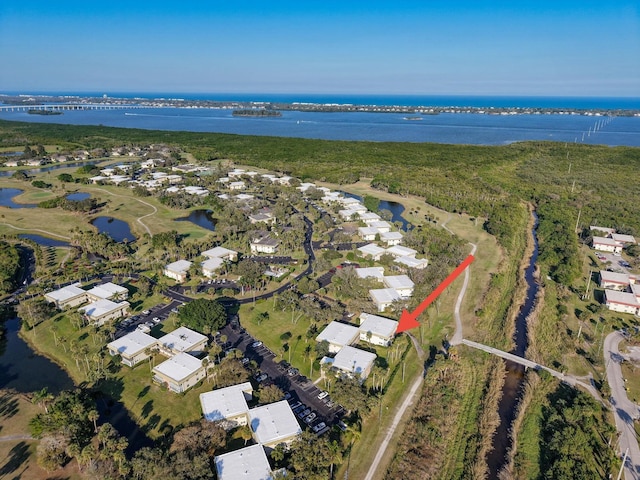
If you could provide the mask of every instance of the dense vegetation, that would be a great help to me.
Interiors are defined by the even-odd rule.
[[[225,309],[217,300],[197,299],[186,304],[180,309],[179,316],[179,322],[183,325],[208,335],[223,327],[226,323],[227,319],[227,314]]]
[[[4,241],[0,241],[0,295],[2,295],[12,291],[15,286],[20,266],[20,258],[18,250],[15,246]]]

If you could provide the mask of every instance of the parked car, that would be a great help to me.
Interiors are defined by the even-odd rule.
[[[152,320],[153,322],[157,324],[158,323],[160,322],[160,318],[156,317],[155,316]]]
[[[344,432],[347,430],[347,426],[341,419],[338,423],[338,427]]]
[[[328,392],[324,391],[323,391],[319,394],[318,394],[317,398],[319,399],[323,399],[328,396]]]
[[[294,411],[303,404],[301,403],[303,402],[297,401],[290,406],[290,407],[292,411]]]
[[[291,393],[287,392],[285,392],[284,397],[285,400],[288,400],[292,398]]]
[[[262,382],[268,378],[268,375],[265,373],[263,373],[256,378],[256,379],[258,382]]]
[[[315,412],[313,412],[310,414],[304,419],[305,423],[310,424],[315,420],[316,416],[317,416]]]
[[[147,314],[148,316],[150,312],[149,310],[146,310],[142,311],[142,314],[146,316]]]
[[[243,358],[241,361],[241,362],[243,365],[247,365],[250,361],[251,360],[247,358]]]
[[[321,430],[326,427],[326,426],[325,422],[320,422],[320,423],[313,427],[312,429],[314,433],[318,433]]]
[[[305,418],[305,417],[311,413],[311,409],[307,408],[298,413],[297,416],[301,419]]]
[[[251,344],[252,349],[253,348],[256,348],[262,346],[263,344],[263,342],[261,341],[256,341]]]

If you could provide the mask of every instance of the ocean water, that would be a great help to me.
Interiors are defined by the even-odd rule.
[[[312,139],[408,142],[429,142],[455,144],[496,145],[533,140],[569,142],[610,145],[640,146],[640,117],[612,117],[609,122],[604,116],[560,114],[543,114],[491,115],[475,113],[444,113],[437,115],[422,115],[422,120],[407,121],[404,114],[352,112],[313,112],[283,111],[281,117],[233,117],[230,110],[213,108],[193,109],[168,107],[143,109],[65,111],[63,115],[48,116],[32,115],[25,112],[0,112],[0,119],[18,121],[86,125],[94,125],[175,131],[211,132],[250,135],[308,138]]]

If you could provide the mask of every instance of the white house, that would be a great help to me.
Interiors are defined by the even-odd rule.
[[[89,301],[96,301],[102,299],[115,300],[123,300],[128,298],[128,290],[124,287],[109,282],[96,286],[86,292]]]
[[[386,288],[384,289],[375,289],[369,290],[369,294],[372,300],[376,305],[379,312],[382,312],[396,301],[403,299],[394,288]]]
[[[376,229],[379,233],[383,233],[390,232],[391,230],[391,226],[387,221],[381,220],[377,220],[379,221],[374,221],[369,223],[368,226]]]
[[[364,279],[368,278],[372,278],[380,282],[384,281],[383,280],[384,274],[384,267],[365,267],[361,268],[356,268],[356,273],[359,278]]]
[[[203,276],[210,278],[212,278],[217,270],[224,265],[224,259],[213,257],[215,258],[210,258],[201,263],[202,271]]]
[[[164,275],[175,280],[179,283],[186,282],[189,270],[192,264],[192,262],[185,260],[179,260],[165,266],[164,271]]]
[[[417,251],[413,249],[404,246],[398,245],[393,246],[386,249],[386,253],[390,254],[397,258],[402,257],[415,257]]]
[[[609,272],[611,271],[602,270],[599,272],[600,280],[600,286],[606,289],[620,290],[623,291],[627,289],[630,285],[635,284],[637,280],[636,276],[625,273]]]
[[[627,313],[638,315],[640,312],[640,302],[637,296],[633,293],[616,291],[617,290],[605,290],[605,304],[608,309],[618,312]]]
[[[277,252],[278,247],[279,243],[276,239],[267,236],[251,241],[250,246],[251,253],[258,253],[273,254]]]
[[[184,392],[195,385],[200,381],[206,377],[205,369],[202,365],[202,361],[193,356],[188,353],[180,353],[170,358],[158,365],[153,369],[153,379],[155,382],[165,386],[172,391],[178,393]]]
[[[407,256],[403,256],[395,259],[394,262],[408,268],[423,269],[428,266],[428,259],[416,259],[415,257]]]
[[[379,231],[376,229],[372,227],[359,227],[358,229],[358,233],[361,238],[365,241],[371,241],[375,240],[377,235],[379,235]]]
[[[272,480],[273,476],[263,445],[253,445],[247,447],[214,457],[217,475],[217,480]]]
[[[249,410],[249,424],[254,436],[255,440],[266,447],[272,448],[281,443],[290,444],[302,431],[287,401],[283,400],[281,401],[257,407]]]
[[[56,305],[55,306],[60,309],[76,307],[86,302],[87,300],[87,292],[80,287],[81,283],[76,283],[48,293],[44,295],[45,300]]]
[[[358,251],[365,257],[369,257],[375,260],[379,260],[380,258],[386,251],[385,249],[380,247],[375,244],[371,243],[358,248]]]
[[[333,362],[333,367],[350,376],[358,377],[363,381],[369,374],[377,356],[376,354],[352,347],[348,346],[344,346],[336,355]]]
[[[380,235],[380,241],[384,243],[389,246],[399,245],[402,241],[403,237],[402,233],[398,232],[381,232]]]
[[[184,352],[189,352],[198,354],[204,350],[207,344],[207,338],[206,336],[186,327],[182,326],[158,339],[159,351],[166,356],[169,356]]]
[[[360,340],[376,345],[385,346],[391,345],[396,333],[398,322],[387,318],[366,313],[362,313],[360,316],[360,324],[359,328],[360,336]]]
[[[115,340],[107,345],[109,352],[112,356],[120,355],[122,363],[130,367],[132,367],[148,358],[147,349],[154,349],[157,345],[157,339],[139,330],[135,330]]]
[[[240,181],[235,181],[237,182],[230,182],[229,185],[228,184],[230,190],[242,190],[246,188],[246,186],[244,182]]]
[[[252,399],[252,395],[253,389],[251,383],[245,381],[244,383],[223,388],[200,394],[200,401],[204,418],[209,421],[222,421],[225,428],[230,429],[240,425],[248,425],[248,409],[247,401]]]
[[[414,282],[406,275],[398,275],[394,276],[383,276],[383,282],[386,287],[394,289],[402,298],[408,298],[412,296],[414,287]]]
[[[378,214],[371,212],[362,212],[360,215],[359,220],[367,224],[370,224],[381,220],[381,218]]]
[[[359,335],[359,331],[357,327],[340,322],[332,321],[327,326],[316,338],[317,342],[327,341],[329,344],[329,351],[333,353],[337,352],[346,345],[350,345],[356,341]]]
[[[622,244],[626,246],[628,244],[636,244],[636,240],[633,236],[625,234],[611,233],[610,236],[614,241],[620,244]]]
[[[603,251],[607,252],[620,253],[623,247],[622,245],[611,238],[600,237],[595,235],[592,240],[592,245],[595,250]]]
[[[218,246],[211,249],[202,252],[201,255],[210,258],[220,258],[224,260],[228,260],[233,262],[237,261],[238,257],[238,252],[231,250],[221,246]]]
[[[119,302],[117,303],[106,299],[102,299],[79,308],[79,311],[83,313],[90,322],[99,326],[110,320],[118,319],[126,315],[130,304],[125,301]]]

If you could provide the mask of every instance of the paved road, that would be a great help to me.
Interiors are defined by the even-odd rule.
[[[625,338],[619,331],[608,334],[604,342],[604,358],[608,383],[611,389],[611,404],[613,409],[616,427],[619,434],[618,446],[621,458],[628,449],[628,456],[624,466],[625,480],[640,480],[640,449],[634,427],[634,421],[640,420],[640,410],[636,404],[627,398],[624,380],[620,364],[623,359],[619,352],[619,343]]]

